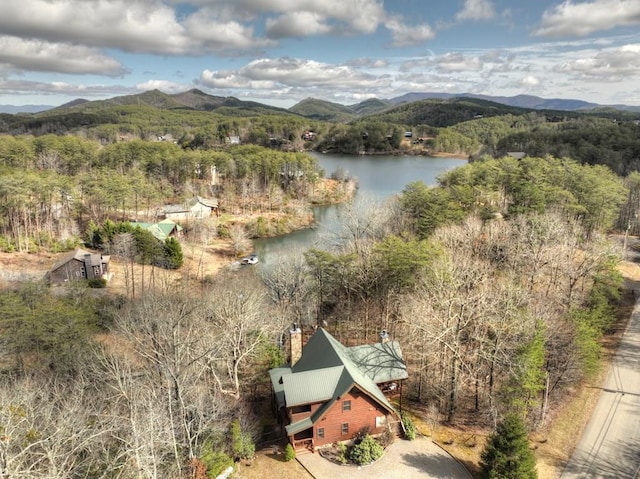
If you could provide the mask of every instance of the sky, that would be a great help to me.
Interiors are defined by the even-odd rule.
[[[196,88],[213,95],[256,101],[286,108],[308,97],[349,105],[371,98],[389,99],[410,92],[468,93],[509,96],[527,94],[548,98],[578,99],[601,104],[640,105],[640,0],[146,0],[2,0],[0,15],[0,104],[22,105],[31,104],[59,105],[78,98],[94,100],[158,89],[169,94]]]

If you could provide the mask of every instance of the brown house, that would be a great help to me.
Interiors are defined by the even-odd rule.
[[[60,259],[45,275],[45,279],[51,284],[62,284],[74,280],[102,278],[108,279],[110,257],[77,248],[75,251],[71,252]]]
[[[388,340],[388,335],[384,334],[380,343],[346,348],[324,329],[318,329],[302,349],[302,333],[296,328],[291,331],[292,363],[272,369],[270,373],[278,416],[284,427],[289,440],[296,450],[308,449],[312,451],[317,447],[342,441],[349,441],[360,432],[365,431],[373,435],[383,433],[390,427],[396,434],[401,426],[399,415],[389,400],[389,396],[401,394],[402,380],[408,378],[399,343]]]

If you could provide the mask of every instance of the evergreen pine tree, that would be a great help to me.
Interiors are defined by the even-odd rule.
[[[179,241],[172,237],[169,237],[165,239],[164,249],[166,264],[167,269],[176,269],[182,266],[184,260],[183,255],[182,249]]]
[[[509,414],[498,424],[497,429],[490,437],[481,456],[482,477],[486,479],[537,479],[537,474],[534,455],[529,446],[526,428],[519,416],[515,414]]]

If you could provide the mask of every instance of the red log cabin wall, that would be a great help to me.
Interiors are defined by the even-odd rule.
[[[370,433],[375,434],[385,431],[385,425],[381,423],[389,412],[365,394],[354,388],[338,400],[334,404],[321,420],[315,424],[313,433],[314,447],[352,439],[354,435],[364,428],[368,428]],[[376,427],[376,418],[380,418]],[[350,404],[345,404],[345,401],[350,401]]]

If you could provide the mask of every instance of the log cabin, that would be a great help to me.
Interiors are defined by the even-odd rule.
[[[291,362],[269,371],[274,395],[274,409],[289,441],[297,452],[312,451],[319,447],[337,442],[349,442],[359,434],[368,433],[375,436],[389,429],[397,435],[402,431],[402,424],[398,412],[391,402],[391,397],[400,397],[401,405],[402,381],[408,377],[399,342],[389,340],[388,332],[382,331],[380,343],[348,347],[344,346],[323,328],[318,328],[306,344],[302,347],[302,332],[295,326],[290,332],[291,346]]]

